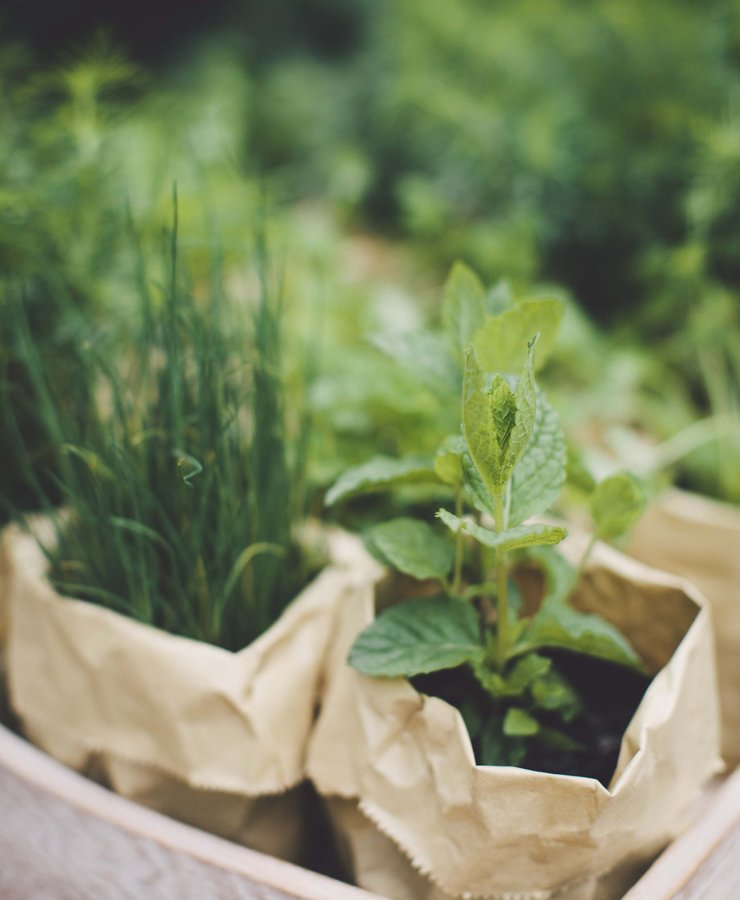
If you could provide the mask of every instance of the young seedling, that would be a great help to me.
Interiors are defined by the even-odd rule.
[[[535,359],[541,336],[535,332],[520,350],[504,337],[513,331],[515,344],[531,311],[513,305],[497,316],[479,319],[479,329],[463,331],[472,344],[465,352],[462,394],[462,433],[443,440],[432,466],[437,483],[452,491],[455,511],[443,507],[435,514],[447,530],[442,534],[425,521],[402,517],[373,527],[367,536],[370,549],[392,568],[438,587],[434,595],[401,601],[383,613],[357,637],[348,657],[351,665],[366,676],[420,678],[419,684],[455,703],[464,716],[482,764],[518,764],[527,758],[535,744],[561,751],[578,751],[579,743],[568,730],[582,711],[582,700],[557,661],[563,653],[594,658],[641,673],[641,661],[624,636],[603,618],[576,610],[567,601],[597,538],[614,538],[631,526],[643,505],[642,493],[632,477],[620,473],[596,486],[591,501],[596,533],[576,567],[551,549],[567,535],[560,525],[529,521],[553,504],[565,479],[566,461],[565,442],[554,411],[535,383]],[[493,335],[503,360],[525,359],[517,377],[501,371],[487,377],[478,362],[484,340]],[[539,565],[546,583],[539,605],[525,603],[517,573],[523,563]],[[384,477],[394,482],[420,477],[419,461],[399,461],[395,472],[384,469]],[[358,485],[372,486],[367,465],[359,476],[345,477],[338,490],[355,491]]]

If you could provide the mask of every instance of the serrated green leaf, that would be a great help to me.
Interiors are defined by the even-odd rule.
[[[448,575],[454,565],[454,548],[451,542],[438,534],[425,522],[405,517],[392,520],[376,526],[370,530],[370,540],[384,558],[395,568],[404,573],[419,579],[435,578],[442,579]]]
[[[437,451],[434,460],[434,470],[441,481],[446,484],[457,487],[463,480],[462,458],[467,449],[462,435],[451,435],[444,440]]]
[[[455,667],[480,657],[484,651],[479,643],[477,614],[469,604],[443,597],[435,597],[405,601],[388,609],[360,634],[351,648],[348,661],[351,666],[366,675],[390,677],[406,677]]]
[[[442,310],[442,320],[456,357],[461,360],[465,349],[471,344],[474,336],[484,322],[484,310],[485,290],[477,275],[462,262],[456,262],[453,266],[444,288]]]
[[[510,737],[528,737],[538,733],[540,726],[536,719],[526,711],[522,709],[511,707],[506,714],[503,723],[503,730],[504,734]]]
[[[402,484],[421,483],[438,483],[432,460],[425,456],[411,456],[398,459],[389,457],[377,456],[365,463],[345,471],[326,494],[325,505],[329,506],[355,495],[372,491],[385,490]]]
[[[526,525],[520,525],[501,532],[497,532],[479,525],[472,521],[458,517],[444,509],[439,509],[435,515],[455,534],[462,530],[468,533],[484,545],[504,552],[522,548],[546,544],[557,544],[567,536],[567,530],[562,527],[538,523]]]
[[[544,513],[559,496],[566,476],[566,452],[565,439],[556,414],[544,395],[538,391],[534,424],[530,440],[513,473],[511,491],[511,500],[508,519],[509,525],[517,525],[529,518]]]
[[[495,493],[495,488],[503,486],[502,475],[503,455],[498,442],[490,397],[486,391],[483,372],[479,366],[472,351],[466,352],[463,388],[463,431],[470,455],[490,493]]]
[[[547,648],[559,648],[617,663],[641,671],[645,671],[639,657],[621,632],[598,615],[578,611],[563,602],[549,602],[542,605],[510,652],[511,657],[534,649]]]
[[[626,533],[637,521],[644,510],[646,499],[644,491],[634,477],[627,473],[618,473],[602,481],[596,486],[591,499],[591,511],[597,535],[603,539],[614,539]]]
[[[491,417],[496,437],[503,459],[506,460],[509,452],[509,445],[517,418],[517,407],[515,395],[505,378],[500,375],[496,375],[488,391],[489,402],[491,409]]]
[[[460,364],[451,351],[446,335],[427,331],[415,331],[398,333],[385,333],[374,337],[371,342],[382,352],[413,373],[424,386],[446,401],[453,393],[457,394],[460,387]]]
[[[519,371],[526,359],[527,344],[535,333],[540,333],[536,369],[541,368],[553,348],[564,310],[562,302],[552,298],[522,300],[496,316],[488,318],[476,334],[473,343],[478,362],[484,370],[513,373]]]
[[[513,471],[523,455],[532,437],[536,415],[536,402],[537,396],[534,378],[534,368],[535,348],[539,335],[534,335],[529,344],[527,359],[516,386],[515,399],[516,410],[514,423],[505,450],[503,473],[505,481],[509,480]]]
[[[494,502],[491,494],[467,450],[462,457],[463,483],[466,497],[475,507],[479,512],[494,514]]]

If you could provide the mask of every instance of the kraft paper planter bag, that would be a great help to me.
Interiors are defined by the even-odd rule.
[[[374,619],[374,604],[370,598],[344,606],[340,637],[333,646],[328,686],[309,750],[308,772],[327,801],[343,854],[360,885],[396,900],[442,900],[446,898],[475,898],[599,900],[619,898],[650,861],[684,827],[705,782],[721,769],[712,635],[706,603],[689,582],[650,569],[605,547],[598,547],[572,601],[585,612],[600,612],[628,636],[653,678],[622,739],[618,762],[608,788],[592,778],[548,774],[516,767],[476,766],[470,739],[459,711],[438,698],[421,695],[407,680],[368,678],[345,665],[347,653],[357,633]]]
[[[723,755],[731,766],[740,764],[740,509],[698,495],[671,489],[661,495],[648,509],[634,530],[629,548],[630,553],[643,562],[685,577],[699,588],[710,604],[715,633],[721,710]]]
[[[337,558],[293,602],[274,625],[247,648],[236,653],[155,629],[93,604],[59,596],[44,579],[45,557],[32,536],[10,528],[4,538],[10,566],[7,666],[11,704],[29,738],[57,759],[110,785],[125,796],[192,824],[282,858],[296,859],[303,844],[300,823],[306,745],[315,714],[327,646],[333,634],[338,609],[363,588],[366,570],[353,562],[354,539],[344,534],[335,540]]]

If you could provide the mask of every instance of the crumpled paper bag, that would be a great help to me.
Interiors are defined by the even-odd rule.
[[[685,577],[699,588],[710,603],[716,641],[722,728],[722,753],[732,767],[740,763],[740,508],[697,495],[674,489],[666,492],[650,505],[632,533],[629,546],[629,553],[643,562]]]
[[[598,611],[625,632],[651,672],[657,673],[624,735],[618,765],[608,790],[594,779],[549,774],[512,767],[477,766],[461,715],[441,699],[421,695],[404,679],[371,679],[351,669],[344,661],[355,635],[374,618],[374,603],[369,597],[344,607],[339,639],[334,643],[328,685],[309,749],[307,771],[322,795],[328,796],[340,843],[360,885],[397,900],[442,900],[447,897],[478,897],[516,900],[619,898],[647,864],[685,825],[692,806],[705,782],[721,769],[712,635],[706,603],[688,582],[644,567],[606,547],[598,547],[573,601],[583,611]],[[382,864],[384,840],[389,853]]]
[[[93,604],[59,596],[44,579],[46,560],[33,536],[11,527],[4,536],[10,567],[7,660],[10,701],[30,740],[59,760],[107,783],[123,795],[190,823],[282,858],[297,859],[303,842],[299,825],[306,746],[315,715],[327,646],[332,636],[339,608],[361,591],[367,571],[355,563],[356,544],[348,534],[336,537],[336,559],[306,588],[267,632],[239,653],[160,631]]]

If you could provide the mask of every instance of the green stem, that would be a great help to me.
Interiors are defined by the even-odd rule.
[[[509,645],[509,627],[508,592],[506,566],[506,552],[497,548],[495,561],[497,590],[497,662],[499,670],[503,670],[505,663]],[[495,505],[495,529],[498,534],[505,529],[504,492],[500,489],[494,493]]]
[[[568,595],[570,595],[580,581],[590,557],[598,539],[598,535],[593,533],[580,559],[578,566],[574,572]]]
[[[464,536],[461,528],[457,533],[455,541],[455,557],[452,592],[455,597],[459,597],[461,592],[462,572],[462,567],[464,544]],[[463,510],[462,489],[460,485],[457,490],[455,501],[455,514],[458,518],[462,517]]]

